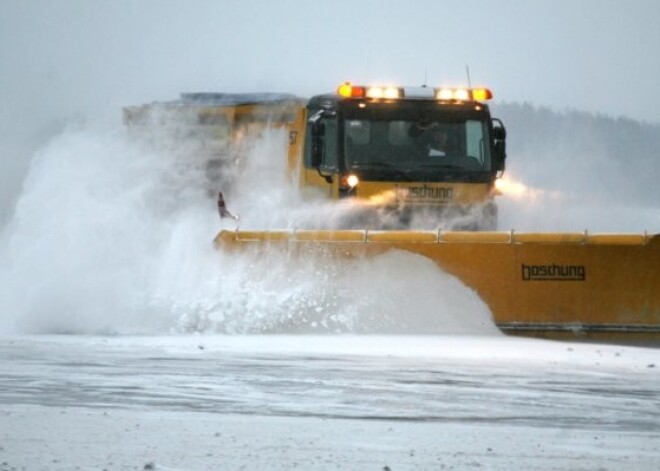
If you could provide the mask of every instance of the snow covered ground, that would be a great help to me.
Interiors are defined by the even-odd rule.
[[[609,469],[656,470],[660,461],[660,349],[508,338],[498,333],[488,308],[477,294],[421,256],[394,251],[368,260],[330,260],[319,255],[294,262],[271,255],[218,253],[210,242],[219,229],[214,200],[205,193],[196,167],[182,173],[175,153],[158,153],[136,146],[122,132],[71,128],[36,154],[12,219],[0,234],[0,470],[169,470],[302,469],[306,470],[531,469]],[[333,215],[326,203],[310,204],[285,185],[282,159],[268,159],[287,143],[285,134],[276,132],[256,144],[242,184],[231,200],[247,227],[286,228],[298,221]],[[542,206],[553,194],[526,191],[518,201],[503,204],[502,219],[512,227],[534,229],[545,216],[556,229],[609,228],[558,203],[551,214]],[[618,230],[656,229],[656,208],[621,220],[606,213]],[[268,179],[274,190],[255,200],[251,189]],[[530,195],[538,196],[529,211],[521,210]],[[528,224],[510,215],[535,216]]]
[[[409,336],[331,335],[23,336],[0,337],[0,470],[137,469],[188,470],[235,469],[618,469],[653,470],[660,459],[660,351],[656,349],[510,338],[501,336]]]

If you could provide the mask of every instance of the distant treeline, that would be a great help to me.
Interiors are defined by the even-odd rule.
[[[660,125],[644,123],[627,118],[615,118],[573,110],[559,111],[526,104],[499,104],[493,107],[493,116],[501,118],[507,129],[508,169],[518,178],[530,185],[546,189],[552,189],[583,197],[587,202],[628,204],[660,207],[660,193],[657,188],[660,181]]]

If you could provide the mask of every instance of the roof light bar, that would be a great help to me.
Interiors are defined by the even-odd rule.
[[[367,87],[367,97],[372,98],[377,98],[394,99],[402,97],[402,92],[399,88],[395,87]]]
[[[436,99],[446,101],[483,101],[492,99],[493,95],[489,89],[483,88],[476,89],[456,88],[440,88],[436,90]]]
[[[477,89],[472,89],[472,96],[475,101],[484,101],[489,100],[493,98],[493,94],[491,90],[486,88],[481,88]]]
[[[403,88],[391,86],[355,86],[348,82],[345,82],[338,87],[337,92],[340,96],[347,98],[399,99],[404,98],[406,94]],[[443,87],[434,89],[434,98],[443,101],[457,101],[462,102],[491,100],[493,97],[491,90],[484,88],[478,88],[474,89],[468,88],[451,88]]]
[[[366,91],[365,87],[359,86],[354,86],[348,82],[346,82],[339,86],[337,92],[340,96],[348,98],[364,98],[366,95]]]
[[[404,97],[403,91],[401,88],[389,86],[372,86],[368,87],[362,86],[356,86],[347,82],[342,84],[338,87],[337,92],[340,96],[347,98],[366,98],[364,97],[379,99],[395,99]]]

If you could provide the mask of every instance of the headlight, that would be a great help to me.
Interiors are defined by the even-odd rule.
[[[357,186],[359,182],[359,178],[355,175],[353,174],[343,175],[340,181],[341,188],[342,187],[352,189],[356,186]]]

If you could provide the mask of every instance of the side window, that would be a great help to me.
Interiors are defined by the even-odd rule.
[[[485,168],[489,167],[490,163],[490,150],[488,142],[487,128],[483,122],[475,120],[468,120],[465,125],[466,135],[466,155],[477,159],[481,165]]]

